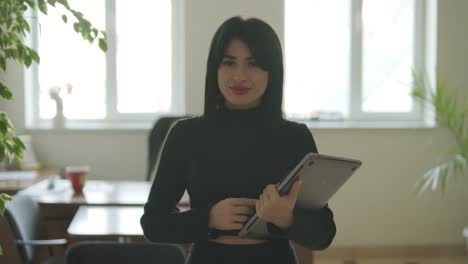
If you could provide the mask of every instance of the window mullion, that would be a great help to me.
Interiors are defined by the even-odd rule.
[[[354,120],[358,119],[362,114],[362,49],[363,51],[362,42],[362,0],[351,0],[351,4],[350,27],[351,25],[350,34],[350,74],[349,78],[350,82],[350,106],[350,114],[349,119]]]
[[[172,44],[171,42],[172,50],[172,86],[171,93],[172,103],[171,112],[181,114],[185,113],[186,109],[185,90],[186,85],[185,82],[185,34],[185,3],[181,0],[171,0],[172,22]]]
[[[425,27],[427,23],[425,13],[426,8],[425,1],[421,0],[415,0],[414,5],[415,3],[414,24],[414,32],[413,51],[414,55],[413,60],[413,71],[418,74],[422,73],[426,75],[428,70],[425,64],[426,48],[426,34],[427,30]],[[417,117],[422,118],[424,113],[423,114],[423,110],[418,102],[415,98],[412,98],[412,102],[413,106],[411,113]]]
[[[26,111],[25,126],[28,127],[33,127],[38,125],[40,120],[39,102],[40,94],[39,71],[39,67],[37,63],[33,63],[30,69],[25,70],[25,80],[27,80],[25,83],[25,107]],[[39,52],[39,32],[40,28],[39,19],[39,12],[35,9],[30,9],[26,12],[28,12],[30,17],[28,22],[32,25],[29,36],[26,41],[30,46],[34,47],[35,50]],[[26,95],[31,94],[31,97]]]
[[[107,112],[106,119],[116,119],[118,113],[117,110],[117,93],[116,62],[116,48],[117,44],[116,23],[116,4],[114,0],[106,0],[106,29],[108,44],[108,50],[106,54],[106,114]]]

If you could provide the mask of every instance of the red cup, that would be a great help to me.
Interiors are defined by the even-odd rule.
[[[65,169],[66,174],[68,178],[69,178],[72,185],[73,191],[74,189],[75,194],[79,194],[83,193],[83,189],[85,184],[86,178],[86,177],[89,173],[90,169],[89,166],[67,166]]]

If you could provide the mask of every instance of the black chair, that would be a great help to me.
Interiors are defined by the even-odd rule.
[[[180,246],[171,244],[157,244],[141,242],[135,243],[127,243],[96,241],[85,241],[74,244],[67,249],[66,256],[67,264],[100,264],[104,263],[123,264],[183,264],[185,261],[185,254]]]
[[[159,153],[163,144],[167,134],[171,127],[177,120],[187,118],[191,116],[165,116],[158,119],[155,123],[149,134],[148,141],[148,163],[147,170],[146,181],[151,181],[154,173],[157,166],[157,161],[159,157]]]
[[[27,264],[33,263],[34,260],[38,253],[38,247],[48,247],[50,255],[46,263],[50,264],[54,263],[65,263],[65,256],[53,256],[53,250],[52,246],[61,246],[65,247],[67,243],[67,239],[46,239],[46,229],[45,224],[41,216],[39,206],[31,197],[24,195],[14,195],[12,201],[6,204],[5,216],[15,238],[15,240],[22,263]]]

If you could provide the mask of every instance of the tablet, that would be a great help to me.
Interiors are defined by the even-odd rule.
[[[293,170],[289,173],[279,182],[276,185],[278,192],[282,195],[288,194],[293,182],[299,179],[303,180],[302,186],[297,199],[295,206],[300,208],[315,209],[319,209],[326,205],[329,200],[350,177],[363,163],[358,160],[313,153],[308,153],[301,160]],[[241,237],[264,238],[272,237],[267,230],[267,222],[259,218],[254,214],[243,227],[237,235]]]

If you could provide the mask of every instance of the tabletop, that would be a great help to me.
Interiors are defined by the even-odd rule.
[[[133,205],[144,205],[148,198],[152,183],[147,181],[116,181],[94,180],[87,180],[83,190],[83,194],[75,194],[68,179],[55,179],[52,188],[48,180],[33,185],[19,192],[21,194],[32,196],[39,204],[54,205],[72,204],[75,205],[116,205],[120,206]],[[189,203],[189,198],[186,192],[179,203],[186,205]]]

